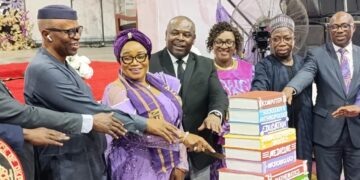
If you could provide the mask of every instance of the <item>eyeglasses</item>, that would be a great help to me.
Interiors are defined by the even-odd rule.
[[[214,43],[216,46],[220,47],[224,45],[227,45],[225,46],[230,47],[234,45],[235,41],[231,40],[227,40],[225,41],[218,39],[219,40],[215,40]]]
[[[47,30],[51,31],[60,32],[64,32],[64,33],[68,34],[69,38],[74,38],[78,32],[81,37],[82,29],[83,31],[83,26],[79,26],[74,28],[63,30],[64,29],[51,28],[47,28]]]
[[[147,54],[139,54],[134,57],[132,56],[124,56],[120,57],[121,61],[125,64],[132,64],[134,60],[134,58],[137,62],[141,63],[145,61],[147,57]]]
[[[342,30],[349,30],[350,28],[353,24],[344,23],[339,25],[338,24],[334,24],[330,25],[329,26],[328,28],[333,32],[337,31],[337,29],[338,31],[340,27]]]

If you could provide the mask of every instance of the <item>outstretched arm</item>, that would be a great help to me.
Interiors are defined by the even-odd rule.
[[[62,113],[41,108],[21,104],[12,98],[8,95],[0,91],[0,102],[1,106],[0,117],[0,123],[6,123],[18,125],[22,127],[31,129],[39,127],[44,127],[53,129],[71,134],[86,133],[90,132],[93,128],[96,131],[109,134],[116,138],[116,137],[124,135],[126,131],[121,123],[117,120],[110,116],[103,113],[97,114],[93,116],[89,115],[88,116],[84,115],[69,113]]]
[[[100,104],[95,101],[94,100],[90,94],[89,96],[90,90],[89,92],[85,92],[73,83],[64,73],[54,67],[53,69],[47,69],[44,73],[43,71],[43,76],[38,77],[36,84],[31,86],[37,87],[32,94],[37,98],[38,101],[43,101],[42,104],[46,104],[46,108],[47,107],[61,111],[85,114],[94,114],[103,112],[108,113],[113,112],[113,110],[106,106]],[[138,116],[131,116],[127,114],[117,110],[114,114],[115,118],[116,118],[122,122],[127,130],[136,134],[141,134],[146,128],[146,119]]]
[[[260,90],[266,91],[270,90],[270,82],[269,77],[267,73],[266,66],[266,60],[264,60],[259,62],[258,62],[255,67],[255,73],[254,77],[252,81],[251,87],[251,91],[255,91],[257,90],[262,91]]]
[[[6,94],[0,91],[0,102],[1,106],[0,117],[0,123],[6,123],[18,125],[25,128],[30,128],[45,127],[67,132],[70,133],[80,133],[82,128],[82,117],[80,114],[64,113],[57,112],[45,109],[21,104],[17,101]]]
[[[317,60],[311,50],[309,50],[305,59],[305,62],[303,66],[299,72],[291,80],[286,86],[283,90],[283,91],[286,96],[288,104],[292,104],[291,103],[293,95],[298,94],[299,94],[307,87],[312,83],[318,71],[318,65]]]
[[[211,66],[212,70],[209,79],[209,95],[208,93],[209,101],[209,108],[210,112],[208,112],[208,116],[204,119],[203,123],[198,127],[198,131],[201,131],[205,129],[208,129],[219,134],[221,130],[221,127],[222,121],[229,106],[229,100],[226,93],[221,84],[218,78],[217,72],[213,62],[211,62]]]

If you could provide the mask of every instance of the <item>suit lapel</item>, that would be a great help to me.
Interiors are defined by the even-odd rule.
[[[9,95],[13,98],[14,98],[14,97],[10,91],[2,80],[0,80],[0,86],[2,90],[3,91]]]
[[[331,61],[333,65],[336,75],[337,76],[343,93],[344,97],[346,97],[345,86],[345,84],[344,79],[342,74],[341,69],[338,58],[336,54],[335,50],[332,44],[333,43],[327,43],[326,46],[328,52],[330,57],[331,57]]]
[[[160,60],[159,58],[160,63],[163,68],[164,73],[171,75],[176,77],[176,76],[173,64],[169,54],[166,48],[164,48],[161,53],[160,56]]]
[[[360,64],[359,59],[360,57],[359,52],[360,54],[358,47],[354,45],[353,46],[353,72],[352,79],[350,85],[349,93],[349,97],[352,97],[354,93],[355,95],[357,92],[357,88],[359,79],[358,76],[359,76]]]
[[[183,89],[182,87],[182,97],[186,97],[185,96],[189,88],[190,82],[191,82],[190,80],[194,70],[195,65],[195,61],[196,61],[194,56],[190,53],[189,56],[186,66],[185,72],[184,75],[184,81],[182,85]]]

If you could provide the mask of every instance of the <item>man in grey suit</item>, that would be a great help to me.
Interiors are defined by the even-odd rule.
[[[309,50],[303,67],[298,73],[287,85],[283,91],[286,95],[288,99],[288,103],[291,103],[292,96],[300,93],[315,80],[317,87],[317,97],[315,106],[313,110],[313,138],[316,162],[317,176],[319,180],[339,180],[343,165],[344,166],[345,178],[351,180],[360,180],[360,123],[359,116],[334,118],[331,113],[341,106],[350,104],[354,104],[360,85],[360,47],[353,45],[351,39],[355,30],[353,18],[351,15],[345,12],[338,12],[330,18],[329,30],[332,41],[322,46]]]
[[[68,65],[66,61],[66,56],[71,56],[76,54],[79,47],[79,42],[83,27],[78,24],[76,11],[67,6],[59,5],[51,5],[43,8],[38,11],[38,24],[43,40],[43,44],[27,68],[25,76],[25,99],[27,103],[37,106],[59,111],[79,113],[93,114],[101,112],[115,112],[113,115],[123,122],[126,129],[131,133],[142,135],[144,131],[153,134],[161,136],[171,142],[176,138],[177,128],[163,120],[151,119],[146,119],[140,116],[130,115],[109,108],[96,102],[93,97],[90,89],[73,68]],[[104,155],[103,155],[106,145],[105,135],[94,132],[84,135],[73,135],[69,141],[65,142],[63,147],[59,147],[49,146],[36,149],[39,155],[38,160],[38,171],[39,179],[76,179],[101,180],[107,178]]]
[[[195,29],[195,25],[192,20],[184,16],[178,16],[171,19],[168,24],[166,32],[166,47],[152,55],[150,62],[150,72],[162,72],[177,77],[180,81],[182,86],[180,93],[183,104],[183,118],[182,123],[185,131],[188,131],[204,138],[215,150],[220,151],[221,145],[217,143],[218,137],[217,133],[221,132],[221,126],[223,118],[228,107],[228,99],[226,93],[222,87],[218,78],[216,69],[212,60],[208,58],[194,54],[190,50],[196,38]],[[204,153],[189,152],[190,168],[190,178],[194,180],[206,180],[210,179],[210,166],[216,159]],[[176,168],[173,172],[173,176],[183,178],[184,172]]]

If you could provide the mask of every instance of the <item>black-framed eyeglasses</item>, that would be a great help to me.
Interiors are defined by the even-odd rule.
[[[69,38],[74,38],[78,32],[81,37],[81,34],[83,30],[83,26],[79,26],[74,28],[68,29],[63,30],[65,29],[49,28],[47,28],[47,30],[52,31],[59,32],[63,32],[67,34],[68,34]]]
[[[132,64],[134,60],[134,58],[137,62],[141,63],[145,61],[147,57],[147,54],[139,54],[134,57],[135,56],[122,56],[120,57],[121,61],[125,64]]]
[[[234,45],[235,41],[231,40],[228,40],[224,41],[219,39],[214,41],[215,46],[222,47],[220,46],[227,45],[225,46],[230,47]]]
[[[330,31],[334,32],[340,29],[339,28],[343,29],[341,30],[349,30],[351,28],[353,24],[344,23],[342,24],[333,24],[328,26],[328,27],[330,30]]]

